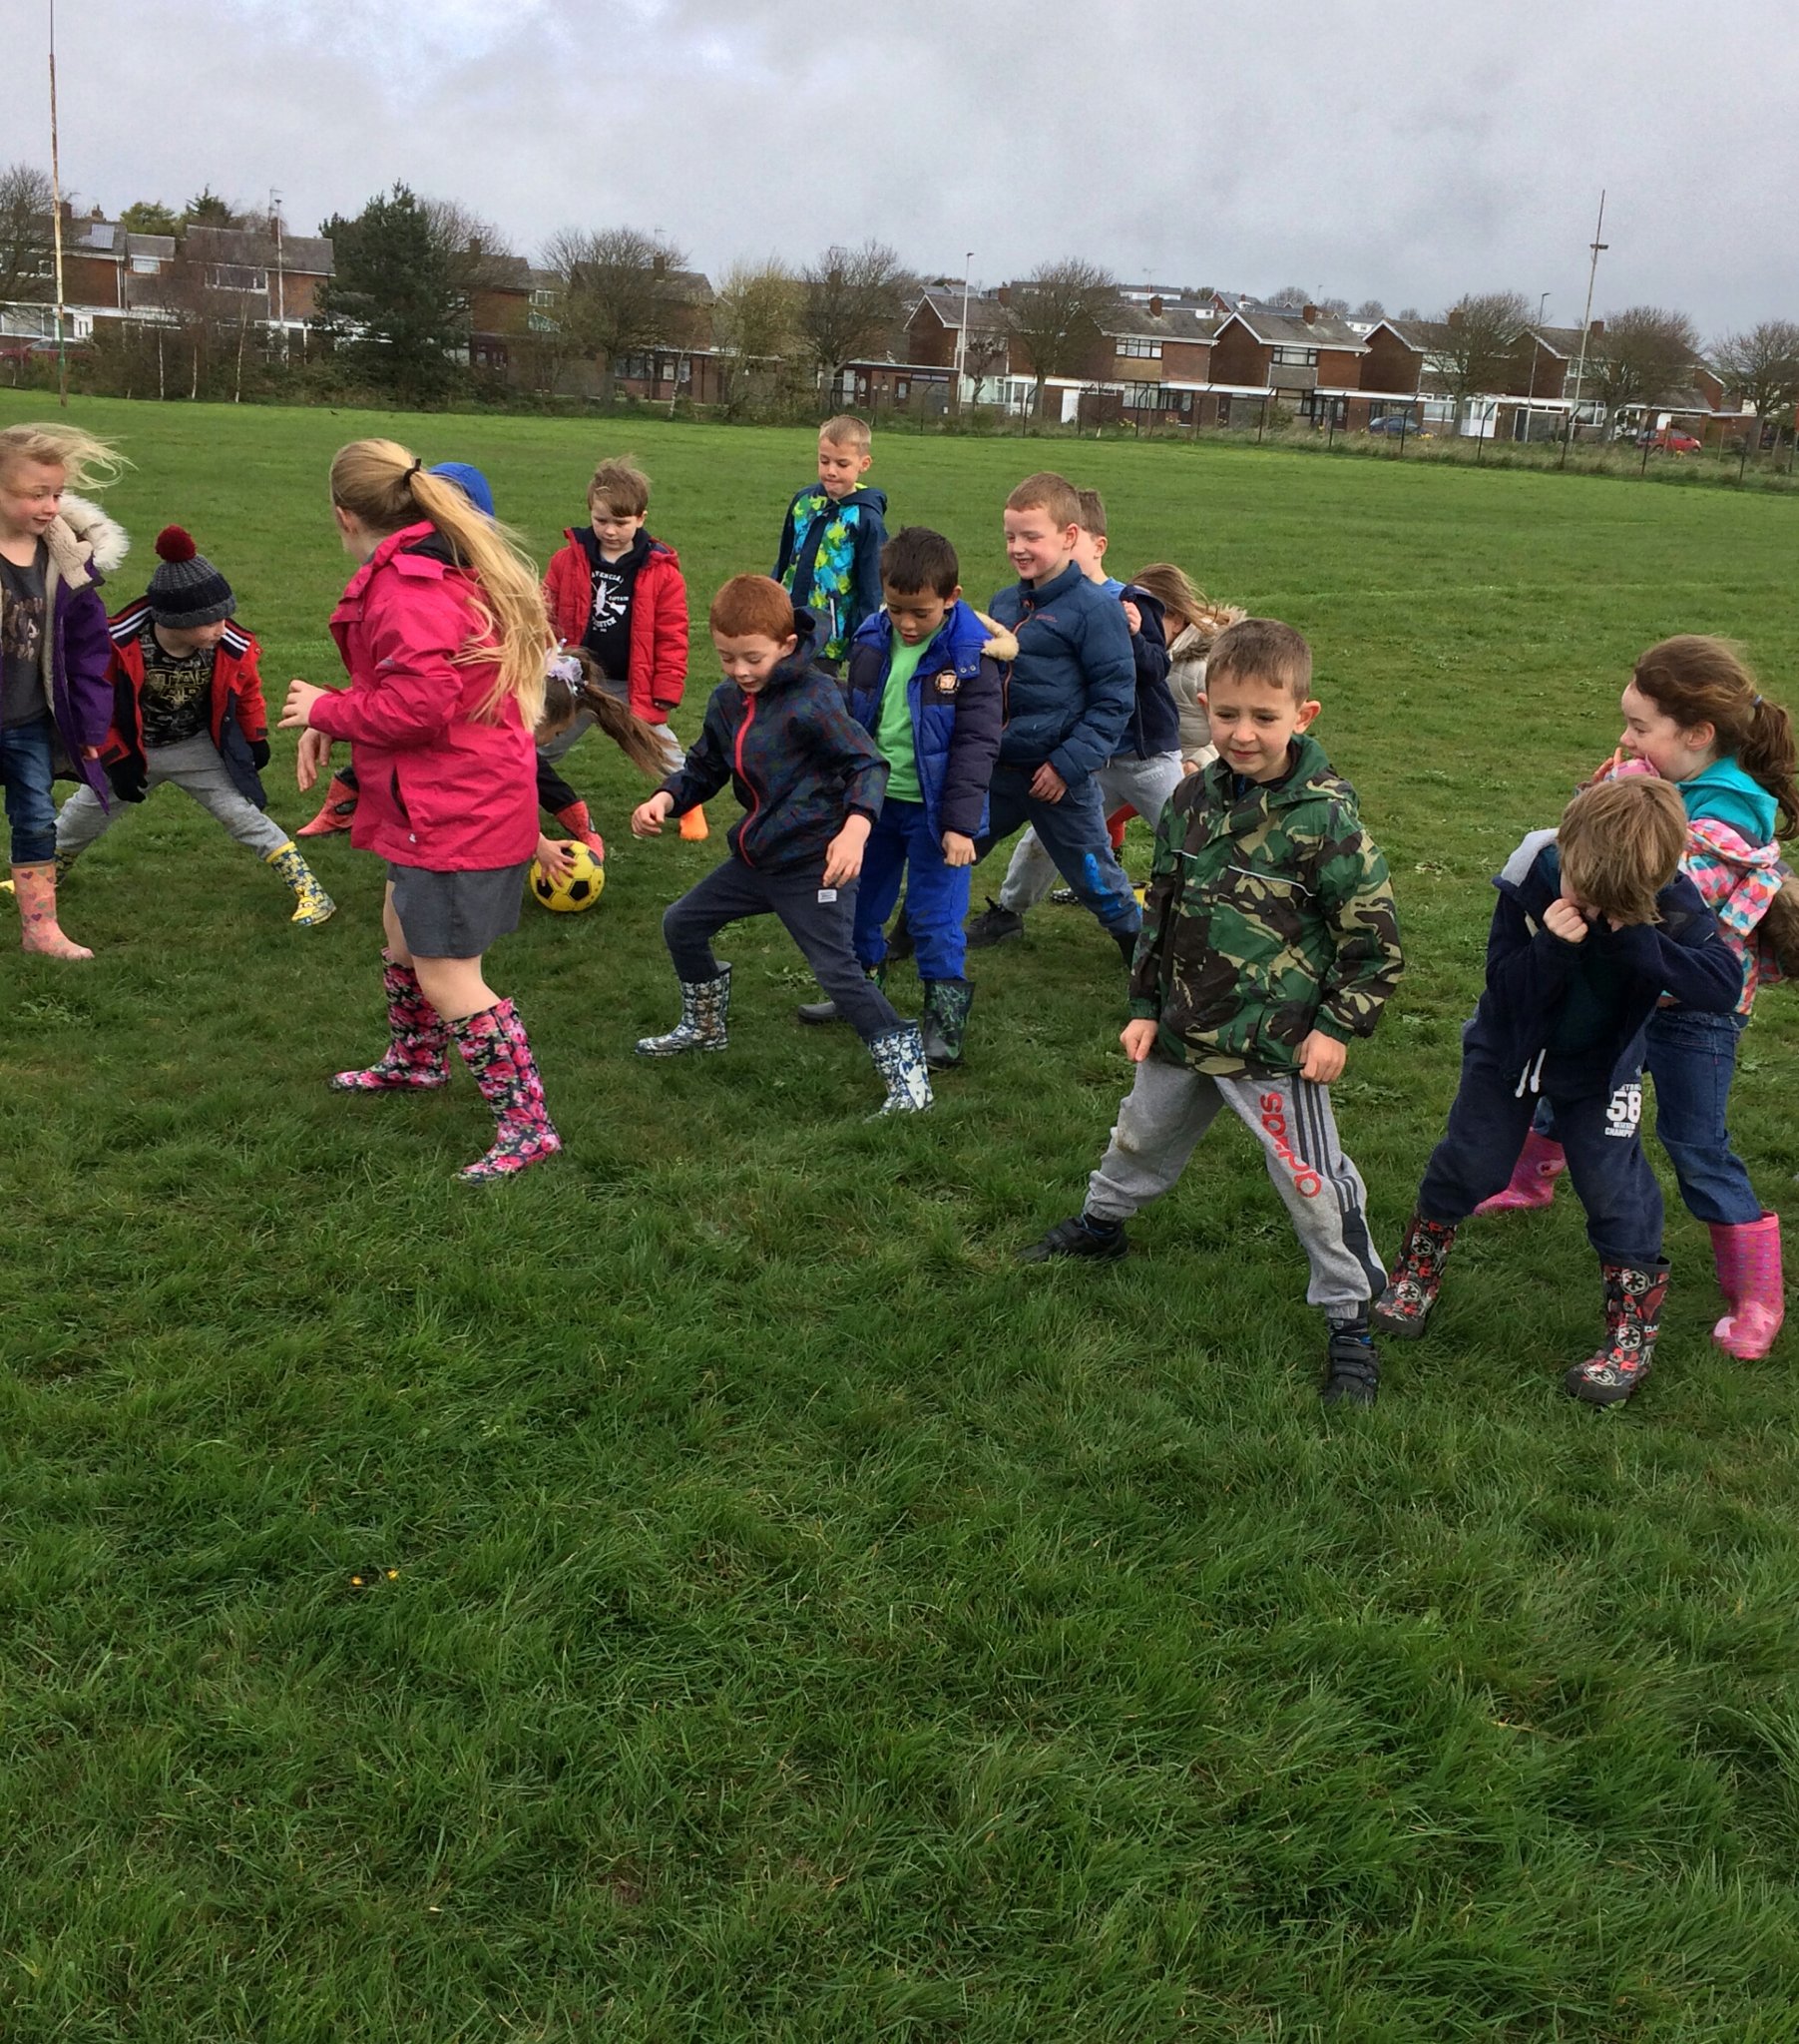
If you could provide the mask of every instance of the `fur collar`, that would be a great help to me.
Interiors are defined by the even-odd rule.
[[[72,589],[86,587],[93,579],[89,566],[103,575],[113,573],[127,557],[130,544],[128,533],[92,502],[72,494],[65,494],[59,516],[46,531],[45,540],[56,566],[59,580]]]
[[[988,615],[976,609],[974,614],[989,634],[982,651],[997,662],[1006,663],[1015,661],[1019,652],[1019,643],[1015,635]]]

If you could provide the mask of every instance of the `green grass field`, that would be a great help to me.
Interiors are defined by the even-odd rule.
[[[323,1077],[379,1047],[378,869],[338,838],[316,856],[341,913],[318,932],[290,931],[283,888],[171,791],[126,816],[65,887],[65,924],[100,955],[79,969],[11,956],[0,1014],[0,2037],[13,2044],[556,2040],[1153,2044],[1169,2040],[1783,2040],[1799,2036],[1798,1405],[1791,1334],[1759,1365],[1720,1357],[1706,1238],[1668,1192],[1672,1290],[1656,1376],[1628,1409],[1595,1415],[1559,1386],[1597,1328],[1597,1284],[1575,1205],[1470,1228],[1429,1342],[1393,1348],[1378,1410],[1328,1419],[1301,1261],[1247,1138],[1221,1125],[1116,1269],[1022,1270],[1011,1253],[1075,1206],[1126,1083],[1117,953],[1079,911],[1044,907],[1024,942],[979,955],[969,1063],[918,1122],[868,1126],[879,1088],[852,1036],[792,1024],[808,978],[772,924],[727,932],[738,988],[727,1057],[647,1067],[631,1044],[675,1012],[659,914],[722,847],[629,838],[630,772],[594,740],[572,759],[613,846],[605,901],[587,918],[529,914],[490,966],[528,1015],[567,1155],[485,1196],[451,1182],[489,1127],[466,1081],[427,1101],[338,1099]],[[1795,506],[1777,497],[1115,443],[1053,452],[1110,497],[1115,568],[1173,557],[1214,593],[1292,620],[1318,650],[1323,742],[1351,776],[1393,867],[1413,962],[1377,1038],[1352,1052],[1337,1111],[1390,1250],[1452,1092],[1499,859],[1610,745],[1631,656],[1672,629],[1728,631],[1793,702]],[[138,463],[107,500],[137,539],[113,596],[137,594],[158,526],[179,519],[232,578],[270,678],[335,679],[324,621],[346,571],[325,510],[330,449],[372,429],[481,464],[540,555],[579,514],[591,459],[632,448],[656,478],[652,526],[682,550],[697,617],[723,574],[763,566],[811,450],[802,433],[92,404],[76,412]],[[980,600],[1004,578],[998,507],[1034,451],[999,442],[891,439],[875,450],[896,517],[948,530]],[[1745,1041],[1735,1133],[1771,1206],[1793,1191],[1795,997],[1775,991]],[[277,815],[303,820],[284,738],[268,778]]]

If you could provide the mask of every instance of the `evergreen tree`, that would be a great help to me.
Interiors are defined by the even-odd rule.
[[[336,346],[349,354],[369,380],[406,404],[441,400],[458,376],[448,352],[467,341],[467,321],[440,238],[436,235],[428,208],[402,183],[372,199],[354,219],[331,218],[320,230],[334,245],[334,275],[319,293],[320,322]]]

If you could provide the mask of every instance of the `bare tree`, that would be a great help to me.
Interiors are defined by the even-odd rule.
[[[1358,304],[1349,316],[1358,321],[1379,321],[1387,316],[1383,302],[1377,298],[1370,297]]]
[[[1699,343],[1696,329],[1687,315],[1652,306],[1635,306],[1607,316],[1588,364],[1595,390],[1614,429],[1621,412],[1630,407],[1651,408],[1689,383]]]
[[[1712,361],[1718,375],[1763,418],[1780,422],[1788,416],[1799,388],[1799,321],[1770,318],[1743,332],[1725,333],[1712,347]]]
[[[612,400],[620,361],[664,341],[673,304],[668,275],[684,263],[686,256],[651,235],[628,227],[601,231],[565,230],[554,236],[545,249],[544,266],[558,274],[562,289],[562,324],[574,341],[600,358],[602,401]]]
[[[1298,310],[1308,303],[1316,302],[1312,293],[1307,287],[1294,284],[1282,285],[1264,301],[1271,306],[1289,310]]]
[[[1525,296],[1516,290],[1465,294],[1444,315],[1440,332],[1433,339],[1431,351],[1438,372],[1455,403],[1458,423],[1474,397],[1500,388],[1508,376],[1519,335],[1528,324],[1529,306]]]
[[[498,228],[457,201],[421,198],[419,203],[428,223],[431,239],[441,255],[460,317],[465,326],[472,325],[474,303],[477,293],[493,289],[510,280],[517,263]]]
[[[895,251],[872,238],[853,251],[833,245],[802,272],[803,294],[798,323],[822,385],[828,390],[845,364],[880,347],[900,315],[904,276]]]
[[[755,389],[779,379],[781,369],[801,351],[800,323],[807,291],[803,279],[772,256],[760,262],[733,262],[716,290],[712,310],[714,340],[718,349],[723,403],[730,408]]]
[[[15,163],[0,171],[0,301],[48,301],[54,294],[53,256],[53,192],[49,175],[26,163]]]
[[[1100,338],[1101,322],[1118,302],[1118,282],[1107,269],[1078,257],[1040,265],[1029,277],[1012,288],[1009,310],[1013,329],[1026,352],[1035,382],[1033,405],[1041,418],[1047,376],[1077,372],[1089,361]]]

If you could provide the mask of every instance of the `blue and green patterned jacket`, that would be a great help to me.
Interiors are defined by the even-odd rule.
[[[788,506],[773,578],[788,590],[796,609],[809,610],[820,622],[819,660],[841,663],[862,623],[881,609],[880,554],[887,538],[884,521],[887,498],[879,488],[859,488],[841,500],[832,500],[816,481],[797,492]]]

